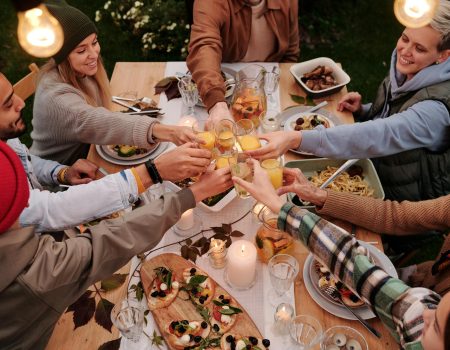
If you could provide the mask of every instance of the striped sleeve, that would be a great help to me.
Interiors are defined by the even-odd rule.
[[[356,239],[344,230],[333,224],[308,211],[295,206],[291,203],[286,203],[281,209],[278,220],[278,228],[287,232],[295,238],[299,240],[314,254],[316,259],[329,268],[332,273],[350,289],[372,307],[372,309],[395,338],[405,349],[414,350],[422,348],[420,342],[423,326],[422,314],[424,310],[436,307],[440,299],[439,295],[425,288],[410,288],[400,280],[390,276],[379,267],[369,261],[367,250],[358,243]]]

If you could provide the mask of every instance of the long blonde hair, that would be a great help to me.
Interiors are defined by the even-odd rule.
[[[73,86],[81,92],[85,98],[87,103],[95,107],[104,107],[111,110],[111,95],[110,86],[107,74],[102,61],[101,56],[98,56],[98,68],[96,73],[93,77],[97,85],[100,96],[102,102],[100,106],[98,104],[95,98],[87,88],[83,81],[75,72],[70,63],[68,58],[67,58],[57,66],[53,58],[41,67],[38,82],[42,76],[56,67],[62,80],[64,82]]]

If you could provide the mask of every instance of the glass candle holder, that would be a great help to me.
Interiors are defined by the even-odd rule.
[[[225,243],[223,240],[217,239],[212,238],[211,240],[209,254],[209,260],[212,267],[218,269],[224,268],[226,263],[226,257],[227,251]]]
[[[275,326],[275,328],[279,334],[287,334],[289,333],[289,329],[290,323],[292,319],[294,316],[294,308],[288,303],[282,303],[278,305],[274,314]]]

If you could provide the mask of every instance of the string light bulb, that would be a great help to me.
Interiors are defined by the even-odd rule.
[[[438,5],[439,0],[395,0],[394,5],[394,12],[396,17],[400,23],[409,28],[417,28],[425,26],[430,23],[434,15]]]
[[[16,8],[18,16],[18,31],[17,29],[19,43],[26,52],[36,57],[50,57],[57,53],[62,47],[64,40],[64,36],[62,28],[56,17],[52,16],[44,4],[40,3],[40,0],[23,1],[15,0],[13,2]]]

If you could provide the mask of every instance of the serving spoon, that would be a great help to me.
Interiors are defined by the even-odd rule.
[[[360,159],[349,159],[343,164],[318,188],[323,189],[325,188],[337,178],[342,172],[346,170],[358,161]]]

